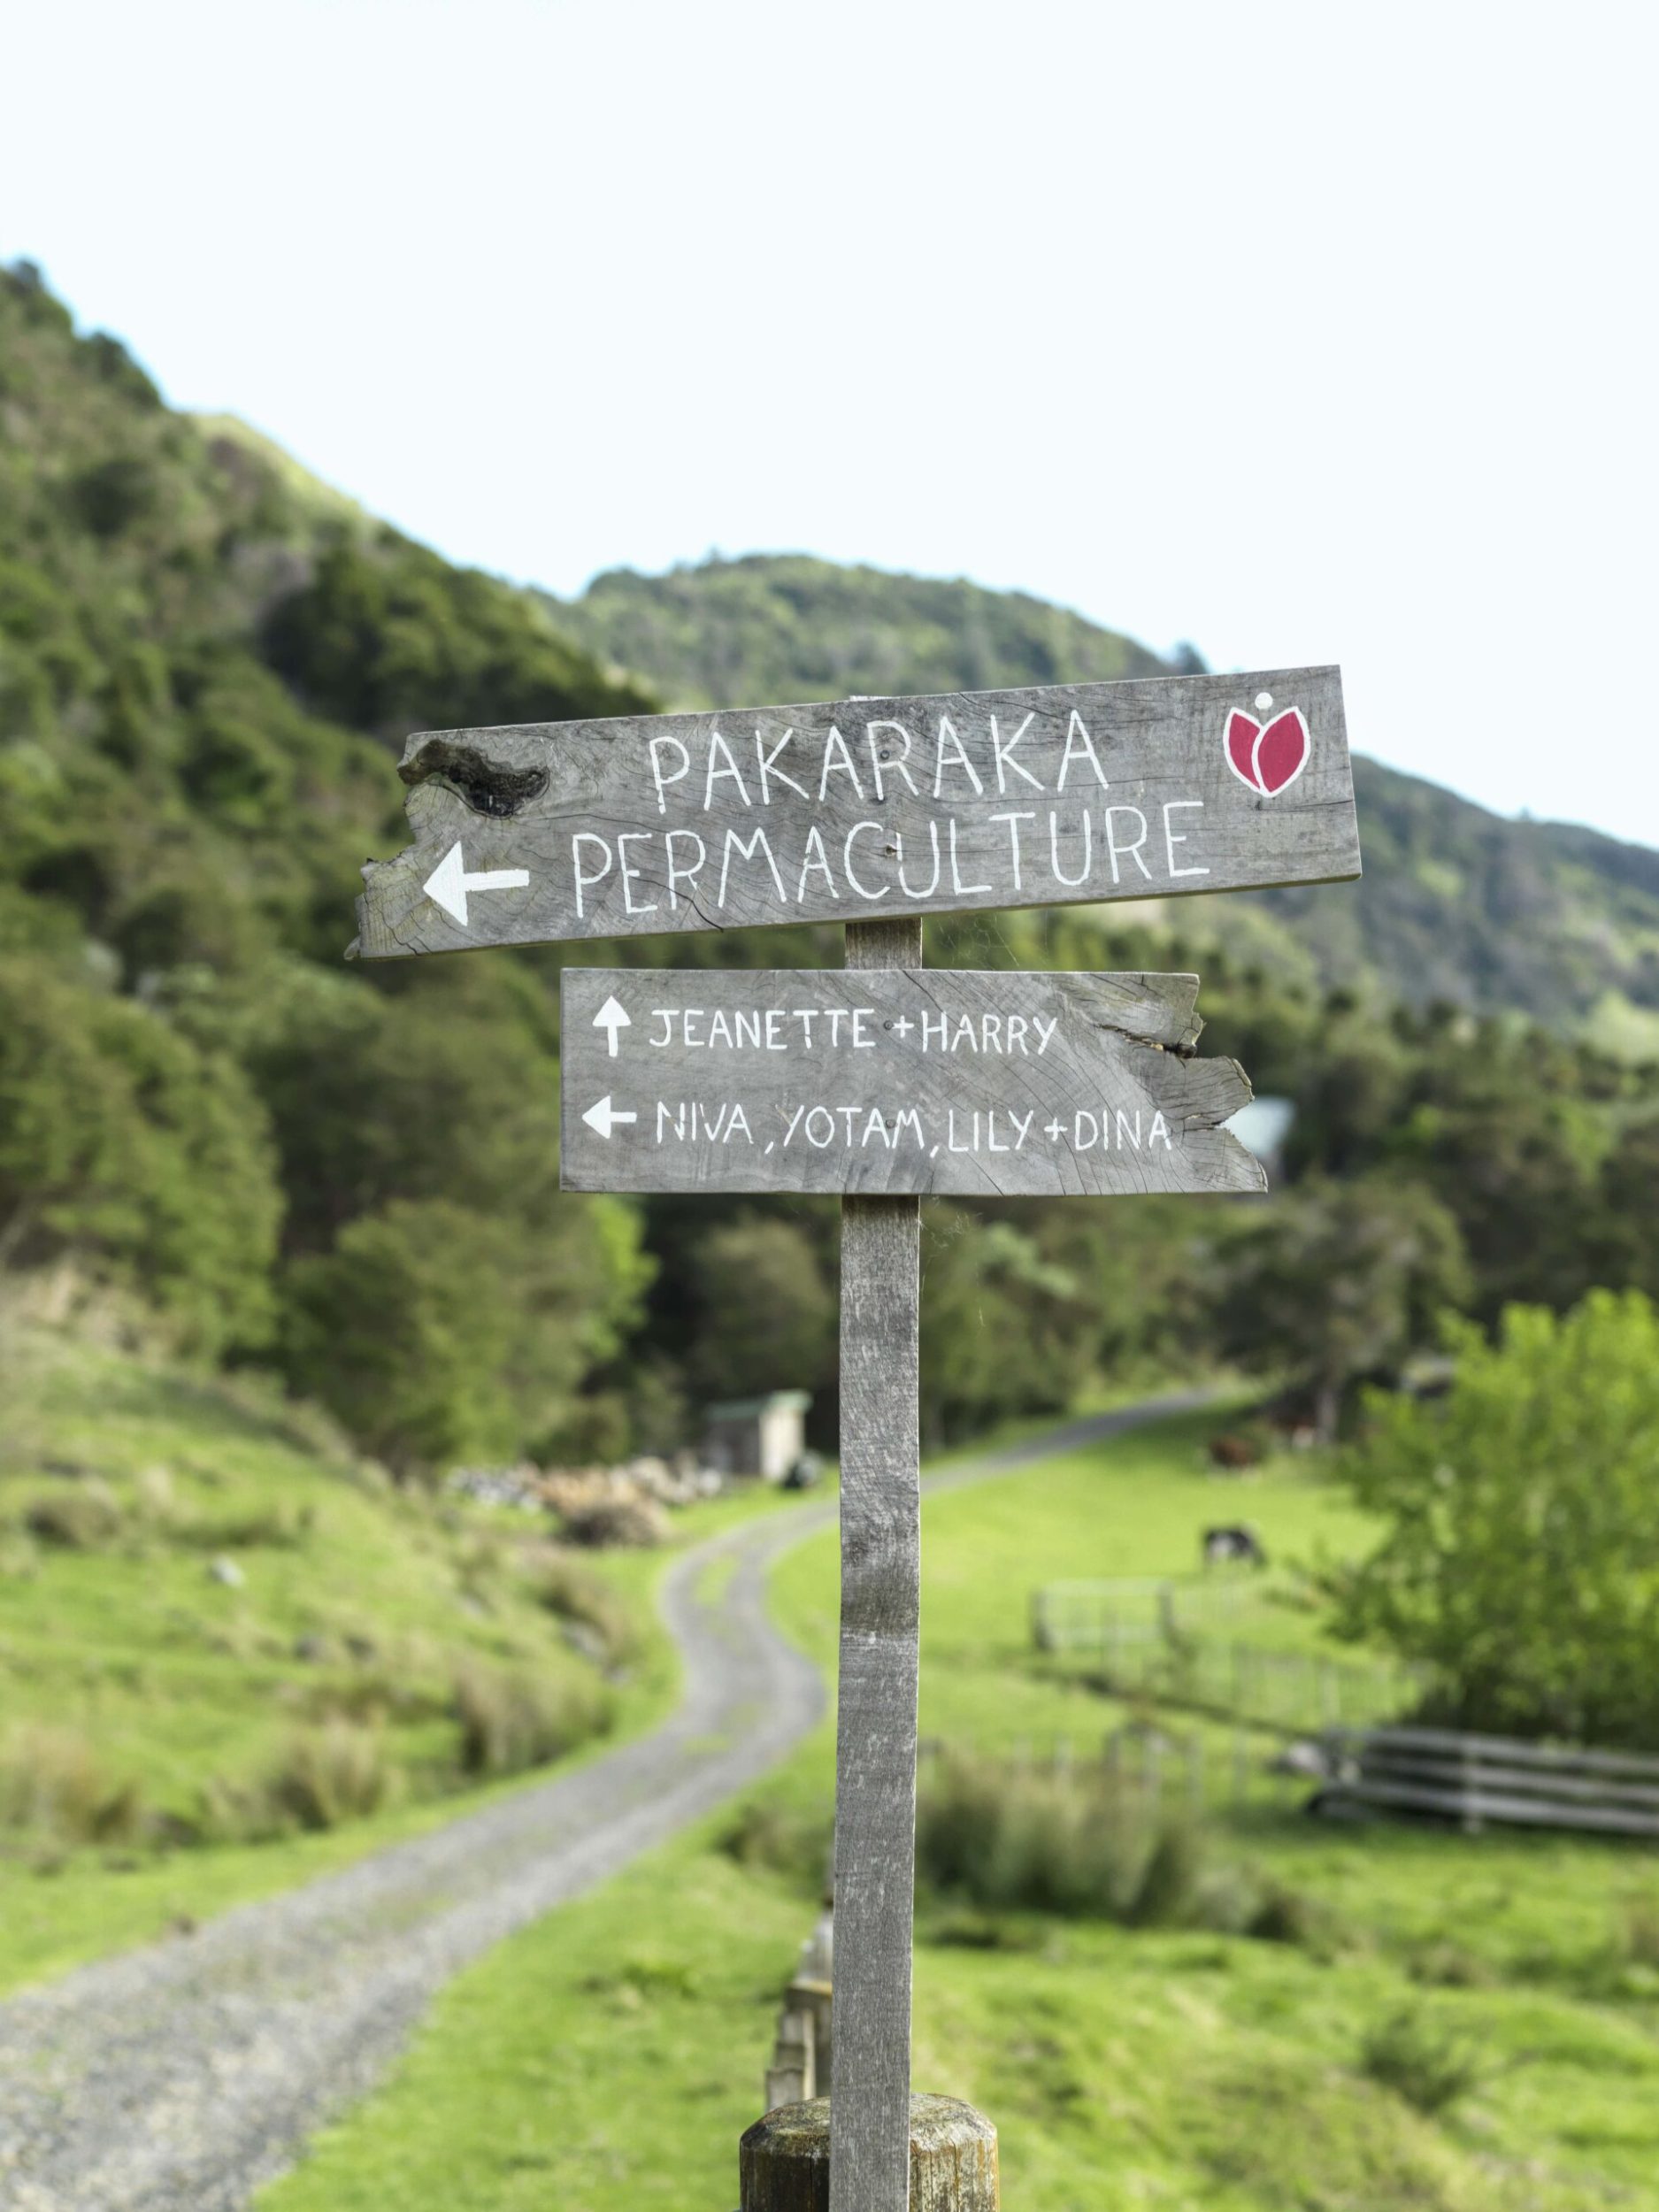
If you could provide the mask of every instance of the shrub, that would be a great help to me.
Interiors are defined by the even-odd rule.
[[[1456,1373],[1440,1400],[1371,1399],[1369,1432],[1339,1469],[1357,1505],[1383,1522],[1384,1539],[1359,1566],[1328,1575],[1340,1633],[1386,1645],[1432,1674],[1432,1715],[1462,1728],[1647,1747],[1659,1727],[1659,1310],[1640,1293],[1594,1292],[1564,1318],[1538,1309],[1509,1308],[1494,1343],[1467,1324],[1452,1331]]]
[[[1420,2112],[1431,2117],[1448,2109],[1479,2085],[1484,2071],[1479,2052],[1442,2027],[1438,2027],[1419,2012],[1409,2008],[1394,2014],[1368,2032],[1363,2041],[1360,2057],[1361,2070],[1371,2079],[1391,2090]]]
[[[120,1505],[108,1485],[96,1479],[77,1484],[73,1488],[37,1497],[27,1507],[24,1517],[27,1529],[41,1540],[65,1549],[93,1551],[106,1549],[119,1539],[124,1524]]]
[[[0,1826],[28,1831],[72,1843],[127,1841],[140,1831],[143,1818],[142,1793],[136,1782],[114,1780],[104,1771],[87,1738],[72,1729],[27,1724],[12,1728],[0,1746]]]
[[[590,1632],[608,1664],[618,1666],[637,1656],[641,1640],[638,1626],[624,1599],[609,1585],[575,1562],[555,1555],[545,1559],[535,1578],[535,1594],[540,1604],[560,1619]]]
[[[796,1809],[772,1798],[750,1800],[741,1806],[719,1836],[719,1848],[740,1866],[764,1868],[787,1875],[815,1893],[824,1889],[831,1870],[833,1831],[833,1816],[827,1809]]]
[[[1132,1928],[1189,1927],[1297,1945],[1322,1952],[1334,1948],[1340,1932],[1326,1908],[1239,1863],[1213,1863],[1205,1832],[1191,1819],[1117,1783],[1102,1770],[1040,1770],[989,1759],[950,1757],[925,1775],[918,1796],[917,1841],[918,1878],[935,1890],[988,1913],[1018,1909],[1112,1920]]]
[[[308,1541],[315,1528],[315,1508],[310,1505],[296,1507],[285,1501],[217,1517],[193,1518],[178,1525],[175,1540],[183,1545],[214,1553],[240,1549],[301,1548]]]
[[[480,1778],[511,1774],[550,1762],[609,1728],[614,1715],[611,1698],[588,1682],[548,1679],[527,1672],[492,1669],[472,1661],[456,1673],[452,1709],[460,1729],[459,1761],[465,1774]]]
[[[1010,1907],[1110,1917],[1139,1925],[1176,1924],[1191,1916],[1198,1896],[1199,1849],[1195,1837],[1116,1793],[1104,1775],[1039,1772],[988,1760],[951,1758],[929,1775],[918,1798],[918,1868],[933,1886],[986,1908]]]
[[[400,1774],[387,1755],[380,1730],[337,1717],[296,1734],[267,1779],[265,1793],[280,1819],[310,1831],[328,1831],[378,1811],[392,1796]]]

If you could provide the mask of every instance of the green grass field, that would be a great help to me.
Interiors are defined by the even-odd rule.
[[[918,1923],[915,2075],[918,2085],[970,2097],[997,2121],[1010,2212],[1111,2212],[1144,2206],[1241,2212],[1530,2212],[1659,2204],[1659,1871],[1645,1853],[1583,1842],[1377,1829],[1335,1831],[1259,1808],[1218,1828],[1211,1849],[1263,1869],[1315,1908],[1322,1938],[1302,1945],[1011,1915],[996,1923],[925,1897]],[[720,1847],[718,1819],[503,1946],[446,1992],[394,2079],[261,2199],[261,2212],[365,2212],[395,2197],[403,2212],[635,2211],[644,2206],[731,2212],[737,2137],[757,2113],[780,1989],[814,1916],[811,1874],[739,1865]],[[923,1729],[987,1745],[1108,1727],[1121,1709],[1033,1663],[1025,1624],[1029,1586],[1060,1575],[1187,1571],[1199,1526],[1246,1510],[1278,1552],[1363,1543],[1365,1533],[1297,1463],[1275,1466],[1240,1487],[1202,1473],[1201,1417],[930,1501],[925,1531]],[[1435,2118],[1379,2078],[1366,2046],[1403,2013],[1408,2046],[1448,2036],[1473,2070],[1467,2093]],[[820,1658],[833,1646],[834,1550],[826,1533],[784,1558],[774,1582],[779,1617]],[[799,1812],[826,1809],[833,1758],[827,1730],[767,1786],[765,1796]]]
[[[628,1647],[617,1680],[574,1648],[537,1594],[547,1546],[534,1517],[394,1489],[354,1461],[322,1428],[280,1405],[85,1344],[40,1335],[5,1341],[7,1461],[0,1475],[0,1986],[63,1968],[296,1882],[442,1819],[514,1781],[473,1782],[454,1770],[456,1670],[526,1675],[611,1701],[610,1729],[567,1755],[580,1759],[647,1725],[672,1705],[678,1666],[649,1601],[664,1555],[641,1551],[591,1555],[580,1565],[614,1594]],[[214,1831],[212,1793],[248,1788],[342,1717],[386,1769],[387,1788],[366,1816],[248,1842]],[[753,1491],[676,1516],[675,1539],[689,1540],[779,1501]],[[74,1544],[38,1532],[42,1512],[73,1511],[90,1497],[96,1509]],[[15,1801],[42,1790],[41,1770],[76,1819]],[[88,1835],[113,1798],[119,1833]],[[235,1566],[240,1584],[215,1581],[211,1564],[222,1557]]]

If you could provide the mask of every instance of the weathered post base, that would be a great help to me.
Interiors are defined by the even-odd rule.
[[[912,2095],[910,2103],[910,2212],[998,2212],[999,2193],[996,2131],[990,2121],[964,2101],[942,2096]],[[741,2212],[826,2212],[829,2204],[830,2099],[820,2098],[779,2107],[750,2127],[740,2140]]]

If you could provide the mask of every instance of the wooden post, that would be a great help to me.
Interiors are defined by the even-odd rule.
[[[911,2166],[910,2064],[920,1555],[918,1402],[919,1199],[849,1196],[842,1200],[841,1348],[841,1611],[834,1883],[836,1961],[828,2205],[831,2212],[906,2212]],[[844,958],[849,970],[922,965],[922,921],[918,918],[849,925]],[[778,2208],[809,2201],[803,2197],[755,2200]]]
[[[992,2124],[968,2104],[941,2096],[917,2096],[910,2101],[903,2185],[908,2188],[910,2212],[998,2212],[999,2196],[996,2135]],[[741,2212],[826,2212],[832,2200],[831,2155],[832,2101],[822,2098],[780,2107],[751,2126],[740,2140]]]

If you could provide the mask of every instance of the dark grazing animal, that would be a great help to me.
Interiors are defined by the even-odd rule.
[[[1266,1553],[1256,1532],[1247,1525],[1233,1525],[1208,1528],[1202,1538],[1202,1555],[1204,1566],[1235,1563],[1264,1569],[1269,1563]]]

